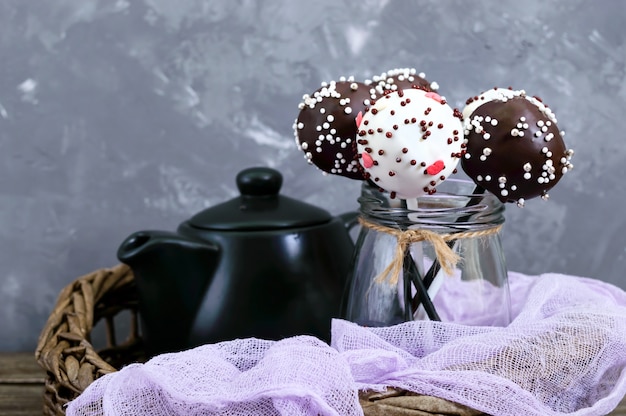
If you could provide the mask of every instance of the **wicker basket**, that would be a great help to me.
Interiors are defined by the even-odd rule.
[[[62,290],[53,311],[41,333],[35,354],[37,361],[46,371],[43,415],[65,415],[65,405],[80,394],[98,377],[115,371],[123,365],[146,360],[139,331],[136,288],[132,272],[127,266],[121,264],[112,268],[98,270],[77,279]],[[458,404],[434,397],[417,395],[391,389],[384,393],[361,393],[361,405],[366,416],[399,416],[444,415],[475,416],[482,413]],[[130,319],[129,334],[126,340],[117,344],[115,318],[122,312],[127,312]],[[96,350],[91,342],[92,329],[100,320],[104,320],[106,335],[106,347]]]

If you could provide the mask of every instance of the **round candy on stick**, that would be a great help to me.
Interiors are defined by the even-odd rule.
[[[368,179],[384,190],[390,192],[391,196],[409,200],[425,193],[434,193],[436,185],[456,171],[456,167],[464,153],[463,132],[460,112],[451,108],[442,97],[435,93],[416,88],[411,88],[388,93],[377,100],[375,104],[367,109],[360,120],[358,118],[359,130],[357,140],[358,159]]]
[[[325,172],[350,178],[360,180],[364,179],[363,173],[359,167],[357,159],[354,141],[356,137],[357,129],[356,118],[358,114],[363,112],[370,103],[371,96],[368,88],[364,83],[356,82],[351,78],[325,83],[311,95],[306,94],[299,106],[300,112],[294,124],[294,134],[297,146],[304,152],[306,160]]]
[[[397,68],[382,73],[365,82],[370,88],[370,93],[373,99],[379,98],[387,93],[416,87],[423,90],[433,92],[438,90],[438,84],[435,82],[429,82],[425,77],[424,73],[418,73],[415,68]]]
[[[514,202],[523,207],[525,200],[539,196],[547,200],[549,190],[556,185],[563,175],[572,169],[571,158],[574,151],[566,148],[563,139],[563,132],[559,130],[554,112],[537,97],[527,95],[523,90],[517,90],[495,88],[469,100],[464,112],[464,133],[467,147],[462,163],[463,170],[480,186],[495,194],[503,202]]]

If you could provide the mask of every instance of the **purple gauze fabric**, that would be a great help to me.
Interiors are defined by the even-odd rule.
[[[134,364],[99,379],[67,407],[67,415],[251,415],[362,415],[357,396],[357,390],[383,390],[387,387],[396,387],[457,402],[492,415],[605,415],[615,408],[626,393],[626,293],[612,285],[591,279],[553,274],[532,277],[510,272],[514,320],[508,327],[473,326],[449,323],[418,321],[382,328],[366,328],[341,320],[333,321],[331,347],[311,337],[302,336],[274,342],[255,339],[238,340],[204,346],[179,353],[161,355],[142,365]]]

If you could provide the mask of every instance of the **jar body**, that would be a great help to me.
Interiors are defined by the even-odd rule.
[[[469,181],[449,179],[439,185],[435,194],[422,196],[410,202],[391,198],[365,182],[359,200],[363,225],[358,235],[350,280],[345,299],[344,318],[365,326],[386,326],[416,319],[429,319],[414,280],[408,279],[411,272],[428,286],[427,291],[441,321],[472,325],[504,326],[510,323],[511,316],[506,264],[498,231],[504,220],[504,206],[492,193],[475,193],[475,185]],[[437,255],[434,244],[427,240],[413,242],[408,245],[405,257],[413,262],[412,272],[405,261],[396,277],[396,281],[383,273],[398,255],[398,233],[408,230],[424,230],[432,232],[447,240],[448,245],[461,259],[449,273],[437,268]]]

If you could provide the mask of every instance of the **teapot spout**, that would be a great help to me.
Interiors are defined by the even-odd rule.
[[[119,247],[117,254],[118,259],[131,267],[137,284],[140,315],[146,349],[150,355],[181,350],[187,348],[191,327],[199,310],[205,293],[211,281],[218,264],[220,251],[218,246],[209,242],[192,239],[173,232],[161,231],[139,231],[128,236]]]

